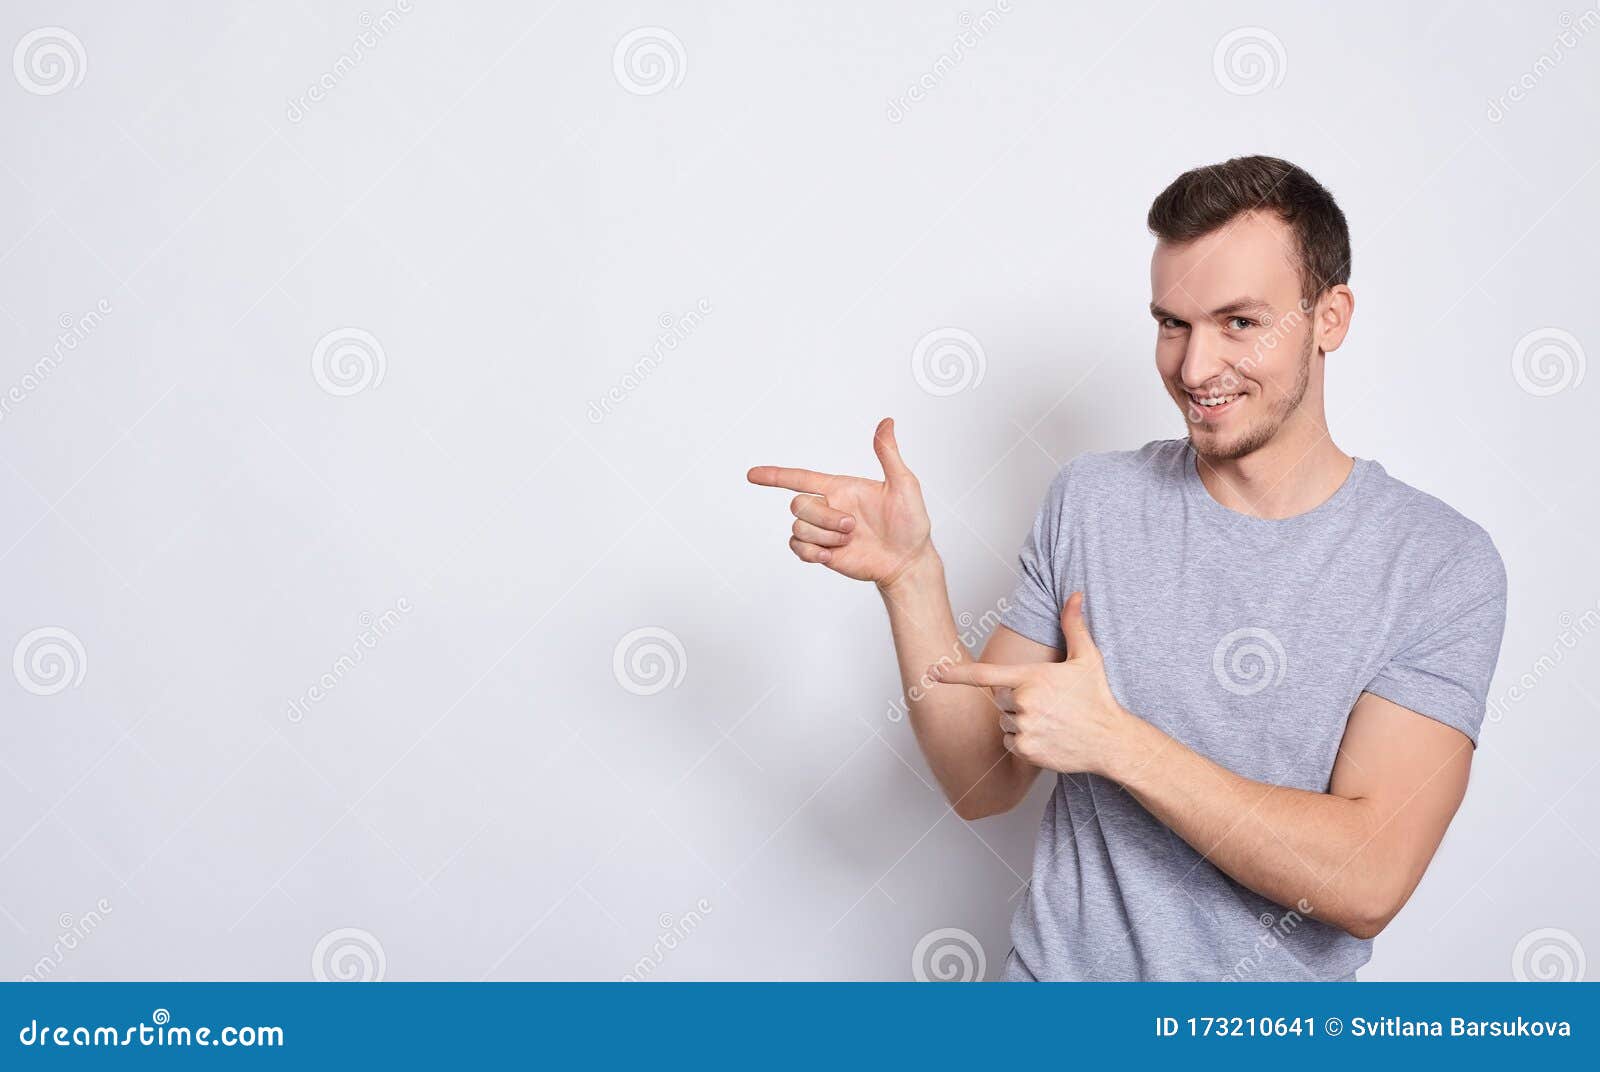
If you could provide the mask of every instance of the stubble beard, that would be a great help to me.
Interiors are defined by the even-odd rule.
[[[1233,461],[1253,453],[1270,442],[1290,416],[1299,408],[1309,387],[1309,371],[1313,341],[1312,333],[1308,331],[1296,367],[1294,384],[1289,392],[1277,398],[1266,414],[1246,428],[1233,441],[1220,441],[1208,435],[1196,439],[1192,424],[1186,424],[1191,443],[1198,454],[1209,461]]]

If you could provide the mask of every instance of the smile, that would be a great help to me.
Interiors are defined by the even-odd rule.
[[[1217,419],[1245,397],[1242,393],[1203,396],[1189,393],[1189,397],[1195,408],[1195,416],[1202,420],[1213,420]]]

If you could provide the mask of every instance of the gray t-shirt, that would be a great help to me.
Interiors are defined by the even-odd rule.
[[[1086,616],[1118,702],[1182,743],[1244,777],[1281,786],[1326,792],[1349,712],[1362,692],[1370,692],[1457,729],[1476,743],[1504,625],[1506,581],[1500,558],[1486,532],[1438,500],[1391,477],[1374,461],[1358,459],[1345,483],[1324,504],[1294,518],[1266,521],[1230,510],[1213,499],[1200,480],[1189,441],[1173,439],[1132,451],[1083,455],[1056,476],[1020,554],[1022,576],[1001,623],[1024,636],[1062,650],[1059,610],[1073,591],[1084,590]],[[1211,864],[1113,782],[1090,774],[1059,775],[1039,829],[1029,890],[1014,918],[1004,977],[1011,980],[1340,980],[1370,958],[1371,943],[1254,894]]]

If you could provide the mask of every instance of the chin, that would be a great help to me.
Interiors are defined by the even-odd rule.
[[[1208,461],[1233,461],[1244,457],[1258,450],[1271,437],[1270,430],[1252,428],[1231,432],[1208,429],[1191,424],[1189,438],[1197,454]]]

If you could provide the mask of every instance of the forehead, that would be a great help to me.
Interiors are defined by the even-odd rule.
[[[1152,301],[1166,308],[1214,308],[1245,294],[1257,296],[1275,305],[1292,305],[1299,295],[1300,281],[1292,230],[1275,213],[1248,213],[1235,218],[1222,228],[1186,243],[1158,241],[1151,262]]]

